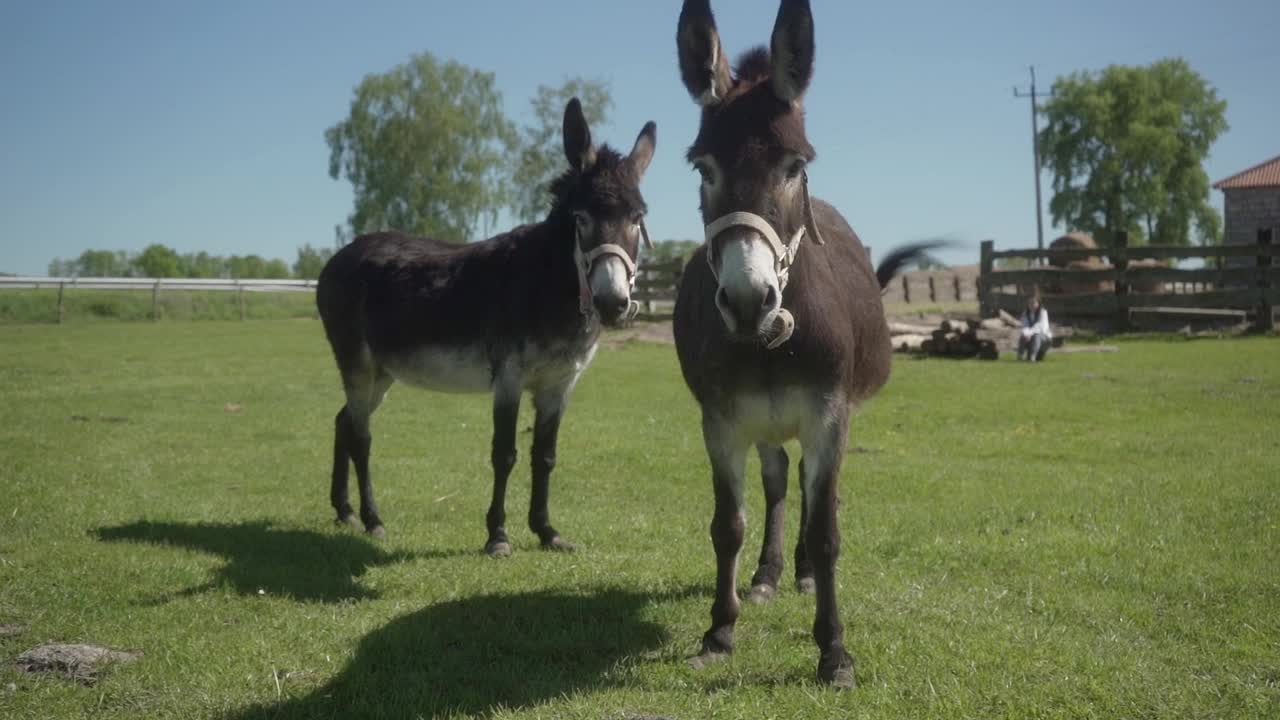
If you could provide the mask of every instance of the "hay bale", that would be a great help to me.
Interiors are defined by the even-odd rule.
[[[1154,280],[1138,280],[1130,283],[1130,291],[1137,293],[1167,293],[1166,283]],[[1171,263],[1167,260],[1151,258],[1129,261],[1127,268],[1169,268]]]
[[[1098,249],[1098,245],[1092,236],[1082,232],[1074,231],[1053,240],[1048,247],[1052,250],[1087,249]],[[1068,263],[1055,258],[1049,263],[1056,267],[1066,267]],[[1096,263],[1100,263],[1100,259],[1094,255],[1086,259]]]

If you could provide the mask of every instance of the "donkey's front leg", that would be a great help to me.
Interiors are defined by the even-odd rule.
[[[770,445],[761,443],[756,446],[760,458],[766,505],[764,536],[757,569],[751,581],[752,586],[749,598],[753,603],[764,603],[775,598],[784,563],[783,559],[785,500],[787,491],[788,457],[782,446]]]
[[[743,485],[746,455],[749,444],[743,441],[733,424],[708,412],[703,413],[703,435],[712,468],[715,508],[710,531],[716,555],[717,576],[714,602],[711,611],[712,621],[710,629],[704,634],[700,654],[690,661],[696,668],[727,656],[734,648],[734,626],[741,610],[736,590],[736,575],[738,555],[743,541],[744,521],[742,510]]]
[[[488,539],[484,549],[490,557],[508,557],[512,551],[505,529],[505,496],[508,479],[517,458],[517,452],[515,442],[521,390],[518,382],[501,383],[494,389],[493,434],[491,452],[491,460],[494,476],[492,501],[487,516]]]
[[[532,492],[528,520],[530,529],[537,534],[544,549],[564,551],[576,550],[574,545],[563,539],[550,523],[548,505],[550,477],[556,463],[558,431],[568,396],[568,388],[561,387],[536,392],[533,399],[536,411],[532,449]]]
[[[802,439],[806,516],[804,536],[808,558],[813,564],[816,598],[816,608],[813,634],[820,651],[817,675],[820,682],[846,688],[855,686],[854,660],[844,647],[843,634],[836,598],[835,574],[841,539],[837,521],[839,475],[846,448],[849,408],[841,407],[824,414],[823,421]]]

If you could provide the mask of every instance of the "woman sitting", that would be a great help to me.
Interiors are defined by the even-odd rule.
[[[1028,301],[1021,320],[1021,334],[1018,347],[1018,360],[1024,359],[1030,362],[1037,362],[1043,360],[1051,345],[1052,333],[1047,311],[1042,306],[1038,295],[1033,295]]]

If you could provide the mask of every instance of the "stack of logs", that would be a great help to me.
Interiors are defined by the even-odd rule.
[[[977,358],[987,360],[997,360],[1001,351],[1012,351],[1016,349],[1021,325],[1017,319],[1007,313],[1002,312],[1000,317],[982,320],[945,320],[937,327],[897,322],[889,322],[894,352],[921,354],[938,357],[961,358]]]

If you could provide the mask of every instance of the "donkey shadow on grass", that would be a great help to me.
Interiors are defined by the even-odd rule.
[[[402,719],[470,715],[488,716],[503,709],[528,708],[573,694],[607,688],[622,681],[609,675],[635,657],[658,649],[668,638],[662,627],[641,617],[644,608],[660,596],[611,589],[583,595],[549,591],[483,595],[437,604],[398,618],[363,638],[347,666],[330,681],[302,696],[274,704],[254,706],[232,716],[234,720],[280,720],[324,718],[375,718]]]
[[[261,592],[305,602],[332,602],[376,598],[378,593],[361,585],[358,580],[368,569],[431,556],[444,557],[450,553],[424,554],[386,551],[363,537],[339,533],[330,533],[274,527],[266,521],[225,524],[140,521],[120,526],[99,528],[92,533],[100,540],[110,542],[133,542],[185,548],[221,556],[226,562],[208,582],[156,598],[157,603],[180,597],[195,595],[228,585],[241,595],[255,595]]]

